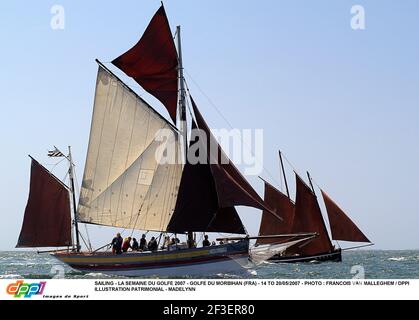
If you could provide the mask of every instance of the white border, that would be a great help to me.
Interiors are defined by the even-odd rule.
[[[201,300],[205,299],[212,300],[260,300],[331,299],[336,300],[347,299],[351,300],[392,299],[419,299],[419,280],[394,279],[388,280],[344,280],[340,279],[320,280],[308,280],[250,279],[246,280],[222,279],[116,279],[66,279],[24,280],[25,283],[38,283],[42,280],[46,282],[45,288],[42,295],[34,295],[29,298],[16,298],[6,292],[7,286],[18,281],[15,279],[0,279],[0,300],[63,300],[86,299],[113,300]],[[114,291],[113,288],[123,288],[125,291]],[[177,288],[178,291],[170,291],[169,288]],[[159,288],[164,291],[153,291]]]

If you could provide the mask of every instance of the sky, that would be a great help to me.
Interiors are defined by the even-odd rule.
[[[166,0],[165,6],[173,32],[177,24],[182,26],[182,49],[187,82],[195,99],[211,128],[228,128],[225,118],[236,129],[263,129],[263,177],[280,188],[280,175],[277,152],[281,149],[294,168],[303,176],[308,169],[314,180],[340,205],[375,244],[374,249],[419,249],[418,227],[419,223],[419,124],[419,43],[416,38],[419,31],[419,2],[415,0],[393,1],[317,0],[277,1]],[[124,52],[137,42],[161,1],[151,0],[127,0],[121,5],[111,1],[0,1],[0,60],[2,64],[0,76],[1,111],[0,140],[0,250],[12,250],[17,242],[28,194],[30,166],[29,153],[60,177],[65,178],[64,162],[54,167],[55,160],[46,158],[46,152],[54,145],[64,149],[71,144],[79,182],[82,177],[88,141],[97,69],[95,58],[107,63]],[[249,233],[257,234],[261,215],[258,210],[240,207],[239,212]],[[107,227],[88,227],[93,243],[98,246],[109,241],[115,232]],[[351,26],[351,7],[359,4],[365,9],[365,30],[355,30]],[[65,11],[64,29],[53,29],[51,7],[61,5]],[[161,105],[128,78],[127,83],[167,118],[167,113]],[[249,180],[258,192],[263,196],[263,183],[254,175]],[[294,183],[290,164],[286,163],[291,187]]]

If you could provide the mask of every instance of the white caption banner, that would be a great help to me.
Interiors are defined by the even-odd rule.
[[[419,280],[281,280],[271,279],[237,280],[209,279],[179,280],[136,279],[102,279],[93,280],[89,279],[58,279],[32,280],[0,279],[0,300],[57,299],[57,300],[76,299],[125,300],[198,300],[202,299],[229,300],[258,300],[317,299],[419,299]]]

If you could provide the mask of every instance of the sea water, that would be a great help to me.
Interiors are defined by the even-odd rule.
[[[333,262],[315,262],[288,264],[282,264],[266,262],[249,267],[243,274],[221,274],[207,275],[206,278],[223,279],[257,278],[290,279],[350,279],[354,278],[377,279],[419,279],[419,250],[405,250],[401,251],[385,250],[356,250],[342,253],[343,262],[339,263]],[[2,251],[0,255],[0,279],[15,279],[20,278],[41,279],[57,277],[72,279],[122,278],[98,273],[84,273],[72,269],[48,254],[40,254],[30,251]]]

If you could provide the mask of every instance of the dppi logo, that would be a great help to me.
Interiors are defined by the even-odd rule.
[[[33,283],[29,284],[30,283],[25,283],[21,280],[18,281],[8,285],[6,290],[8,294],[13,295],[15,296],[13,297],[19,298],[23,296],[25,298],[31,298],[33,294],[34,295],[42,295],[45,288],[46,282]]]

